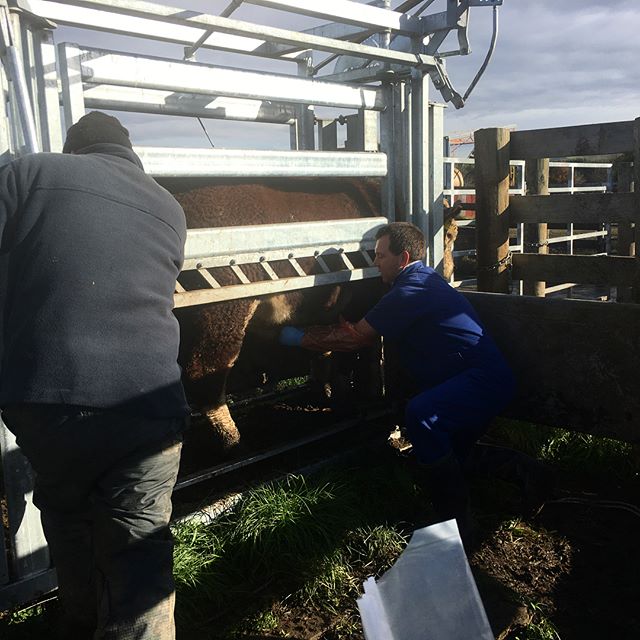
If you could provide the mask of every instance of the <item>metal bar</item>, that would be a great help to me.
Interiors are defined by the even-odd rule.
[[[11,583],[0,587],[0,611],[6,611],[22,605],[54,590],[57,585],[57,575],[55,569],[50,569],[45,571]]]
[[[41,125],[43,132],[43,147],[44,151],[60,152],[63,146],[62,127],[59,101],[58,79],[56,55],[56,47],[54,43],[53,34],[49,29],[41,32],[40,50],[41,62],[43,70],[43,109],[46,116],[42,120]]]
[[[280,151],[216,149],[203,149],[136,147],[135,151],[140,157],[147,172],[156,177],[293,177],[297,176],[318,177],[383,177],[387,170],[387,159],[384,154],[376,153],[317,152],[311,151]]]
[[[105,50],[87,48],[81,51],[82,79],[91,83],[134,87],[138,88],[166,90],[204,95],[227,96],[260,100],[273,100],[298,104],[308,104],[380,110],[384,108],[382,93],[379,89],[345,85],[317,80],[220,67],[190,62],[181,62],[169,59],[141,57]]]
[[[374,266],[374,263],[369,254],[366,250],[361,250],[360,253],[368,266]]]
[[[370,278],[379,277],[379,271],[376,266],[352,271],[346,270],[323,274],[302,277],[284,278],[277,281],[265,281],[242,285],[234,285],[222,287],[218,289],[197,290],[174,294],[174,306],[177,308],[245,298],[303,289],[324,285],[358,281]]]
[[[186,477],[175,484],[174,492],[207,480],[226,474],[287,452],[308,444],[316,442],[351,428],[361,423],[363,419],[357,418],[342,422],[330,429],[288,443],[264,452],[233,462],[224,463]],[[371,417],[376,418],[386,414],[386,412],[381,412]]]
[[[203,34],[193,46],[185,48],[184,55],[184,59],[192,58],[196,52],[214,32],[212,29]],[[220,17],[228,17],[242,4],[243,0],[232,0],[230,4],[221,12]]]
[[[241,284],[246,285],[252,284],[239,266],[235,264],[231,264],[230,266],[235,275],[239,279]]]
[[[605,193],[607,190],[606,184],[602,186],[563,187],[550,187],[549,190],[550,193],[564,193],[573,194],[581,192],[598,192]]]
[[[74,45],[62,44],[58,46],[58,58],[60,70],[61,94],[65,126],[66,129],[79,120],[85,113],[85,108],[82,78],[80,52],[79,48]]]
[[[444,117],[444,104],[430,103],[428,112],[429,124],[429,192],[430,196],[429,217],[430,235],[429,233],[430,252],[433,267],[442,274],[444,267],[444,249],[443,188],[444,183],[443,168],[443,146],[442,142],[444,135],[443,121]]]
[[[581,168],[605,168],[609,169],[613,166],[612,163],[584,162],[555,161],[550,161],[549,164],[550,167],[555,167],[566,168],[570,167]]]
[[[575,240],[586,239],[590,238],[599,237],[604,237],[607,235],[607,231],[594,231],[596,232],[574,233],[572,237]],[[569,235],[565,236],[550,238],[546,241],[548,244],[552,244],[566,242],[571,239]]]
[[[145,37],[189,45],[194,43],[202,33],[202,29],[215,31],[210,40],[224,34],[245,37],[227,42],[225,46],[209,44],[210,48],[238,51],[257,55],[278,56],[280,52],[273,44],[284,44],[307,49],[360,56],[367,59],[387,61],[418,68],[435,66],[435,59],[430,55],[405,53],[287,30],[200,13],[187,12],[180,8],[154,4],[138,0],[73,0],[64,4],[42,0],[17,0],[24,8],[58,23],[119,33],[140,37]],[[109,12],[147,20],[138,21],[109,18]],[[176,30],[175,26],[197,27],[186,36]],[[104,10],[92,13],[76,11],[76,7]],[[159,25],[158,21],[171,24]],[[209,40],[201,46],[208,46]]]
[[[375,62],[365,67],[357,68],[335,73],[318,76],[323,80],[339,83],[368,83],[378,81],[388,82],[395,74],[394,69],[390,70],[386,68],[380,63]]]
[[[394,111],[394,126],[396,130],[394,155],[396,166],[396,214],[392,220],[405,221],[413,221],[413,156],[412,97],[412,91],[411,82],[406,81],[399,84],[395,90]]]
[[[349,242],[337,241],[331,244],[320,243],[309,247],[304,247],[272,249],[262,249],[251,252],[239,252],[233,249],[227,254],[208,256],[200,256],[186,260],[184,264],[183,270],[194,269],[206,269],[230,266],[231,262],[241,265],[258,263],[262,261],[269,261],[292,260],[295,252],[295,258],[310,258],[317,251],[323,255],[338,255],[342,252],[356,252],[364,249],[373,250],[375,244],[375,240],[361,240]],[[302,271],[295,271],[300,275],[308,275]]]
[[[411,168],[413,179],[413,199],[412,222],[421,229],[426,239],[427,249],[426,264],[433,266],[433,257],[429,251],[431,245],[429,222],[429,212],[431,201],[430,187],[429,126],[429,78],[414,72],[411,79],[411,125],[412,145]]]
[[[200,268],[196,270],[212,288],[220,288],[221,286],[215,278],[211,274],[206,268]],[[183,290],[178,292],[185,292],[184,288],[181,289]]]
[[[423,30],[420,20],[411,16],[388,9],[368,5],[348,0],[325,0],[319,3],[314,3],[307,0],[246,0],[247,3],[277,9],[286,10],[308,16],[317,18],[333,20],[340,23],[345,23],[373,29],[389,29],[395,32],[411,35],[423,35]]]
[[[15,40],[10,22],[8,11],[6,7],[0,6],[0,33],[4,50],[4,58],[7,75],[14,93],[17,110],[22,127],[22,132],[24,139],[24,150],[28,153],[35,153],[40,151],[33,109],[31,103],[23,67],[20,60],[19,52],[14,44]]]
[[[375,234],[380,227],[388,222],[384,217],[308,222],[193,229],[188,230],[185,251],[184,269],[201,268],[205,258],[218,258],[226,260],[223,264],[229,265],[232,257],[237,265],[245,262],[237,256],[245,254],[253,254],[259,257],[252,261],[257,262],[263,257],[268,261],[294,258],[313,255],[315,251],[324,251],[324,247],[334,247],[337,252],[341,247],[346,251],[357,250],[344,248],[350,245],[361,248],[375,245]]]
[[[307,274],[305,272],[300,266],[296,259],[291,257],[287,259],[291,265],[299,276],[306,277]]]
[[[395,112],[394,107],[395,90],[392,84],[388,83],[383,86],[384,98],[387,108],[380,114],[379,119],[380,150],[385,153],[388,159],[387,175],[382,186],[382,212],[388,218],[392,220],[395,216],[396,205],[395,201],[396,191],[396,156],[397,146],[395,138],[396,134],[394,123]],[[374,135],[377,148],[377,123],[375,123]],[[360,112],[360,117],[364,119],[368,115],[364,112]]]
[[[291,105],[277,104],[271,101],[254,100],[221,96],[216,96],[151,89],[141,89],[133,87],[122,87],[111,85],[93,85],[84,83],[84,100],[86,108],[185,116],[230,120],[249,121],[283,124],[290,124],[295,118],[295,107]]]
[[[295,120],[296,132],[296,149],[301,150],[314,150],[315,146],[314,115],[313,105],[307,103],[303,103],[296,106],[296,116]],[[310,79],[312,66],[312,56],[309,51],[306,55],[301,55],[297,63],[298,77],[305,79]]]
[[[315,258],[320,267],[325,274],[331,273],[330,269],[321,255],[316,255]]]
[[[0,113],[0,166],[12,160],[11,131],[11,124],[8,111],[3,109]],[[8,95],[8,85],[6,76],[3,65],[0,63],[0,94],[4,96]]]
[[[271,280],[276,280],[280,279],[268,262],[263,260],[259,262],[259,263],[267,274]]]
[[[19,579],[28,577],[48,569],[50,565],[49,553],[40,522],[40,513],[33,503],[33,473],[29,464],[17,445],[15,437],[0,419],[0,451],[6,496],[6,504],[8,513],[9,537],[11,544],[11,555],[12,575]]]
[[[21,19],[20,15],[15,13],[10,16],[14,22],[14,45],[21,54],[21,62],[30,103],[33,110],[34,121],[39,149],[43,149],[42,122],[46,120],[44,106],[41,100],[43,96],[42,85],[43,72],[38,48],[35,42],[37,35],[28,21]]]
[[[569,289],[573,287],[578,285],[578,283],[566,283],[562,284],[556,285],[550,287],[546,287],[545,290],[545,294],[556,292],[563,290]]]
[[[341,251],[339,253],[340,257],[346,268],[350,270],[354,270],[355,268],[353,264],[345,252]]]

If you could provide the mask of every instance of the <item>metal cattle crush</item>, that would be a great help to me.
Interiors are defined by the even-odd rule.
[[[432,81],[445,100],[461,106],[464,101],[451,85],[445,71],[445,57],[470,53],[467,30],[470,7],[493,6],[494,16],[503,0],[443,0],[444,11],[425,13],[433,0],[406,0],[392,10],[390,0],[365,3],[346,0],[318,3],[289,0],[234,0],[217,15],[135,0],[0,0],[0,83],[4,100],[0,123],[0,164],[31,151],[61,151],[64,131],[89,109],[285,124],[290,128],[290,151],[245,151],[222,149],[135,148],[149,173],[157,178],[301,176],[313,177],[348,176],[383,178],[383,212],[392,220],[397,210],[424,230],[429,241],[429,263],[438,268],[442,264],[443,105],[429,101],[429,86]],[[372,268],[355,269],[345,256],[346,252],[372,248],[371,232],[383,220],[354,221],[262,229],[189,233],[186,269],[197,269],[202,277],[202,290],[176,293],[177,306],[374,276]],[[55,579],[36,509],[31,505],[31,474],[10,433],[0,423],[0,447],[4,477],[7,536],[0,536],[0,610],[23,603],[55,587]],[[287,258],[296,266],[298,257],[317,256],[329,250],[344,256],[344,270],[312,277],[297,269],[298,279],[279,280],[269,269],[269,260]],[[215,264],[239,265],[244,260],[261,262],[271,279],[260,283],[241,282],[232,292],[216,285],[206,268]],[[281,17],[313,19],[313,25],[303,30],[286,29],[231,18],[246,5],[260,5],[260,11],[270,10]],[[60,33],[94,44],[97,33],[135,38],[137,52],[152,43],[153,56],[62,41]],[[343,119],[348,131],[347,151],[337,151],[337,120],[314,118],[314,106],[352,111]],[[243,68],[229,68],[195,60],[213,50],[245,54]],[[287,73],[257,70],[266,61],[293,69]],[[450,32],[457,36],[455,50],[439,51]]]

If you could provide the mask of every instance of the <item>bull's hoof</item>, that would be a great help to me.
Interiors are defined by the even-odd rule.
[[[219,441],[224,453],[228,452],[239,444],[240,440],[240,434],[230,413],[227,404],[205,411],[205,417],[213,433],[213,437]]]

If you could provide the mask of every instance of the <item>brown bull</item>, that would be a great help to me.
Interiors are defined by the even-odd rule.
[[[312,324],[335,322],[348,300],[344,287],[330,286],[281,294],[216,303],[193,308],[177,309],[176,314],[181,324],[181,344],[180,361],[184,371],[185,384],[190,403],[204,415],[226,450],[239,442],[239,434],[226,403],[226,387],[229,374],[239,356],[248,331],[253,335],[263,338],[261,349],[272,361],[282,359],[283,354],[277,352],[277,332],[282,324]],[[175,195],[185,211],[188,228],[281,223],[380,216],[379,182],[375,181],[298,179],[265,183],[243,182],[210,185]],[[223,285],[238,283],[229,267],[211,270],[215,278]],[[266,279],[266,275],[259,265],[242,266],[250,280]],[[291,265],[286,262],[273,265],[280,277],[294,276]],[[445,227],[445,245],[450,247],[458,230],[453,222]],[[452,269],[450,249],[445,257],[445,271]],[[181,275],[181,283],[189,289],[188,273]],[[313,273],[317,265],[303,265],[308,273]],[[368,307],[376,300],[369,298]]]

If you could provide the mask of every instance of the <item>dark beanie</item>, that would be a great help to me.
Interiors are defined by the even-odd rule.
[[[70,153],[91,145],[101,143],[111,143],[132,148],[128,130],[123,126],[118,119],[98,111],[93,111],[84,116],[68,129],[62,153]]]

